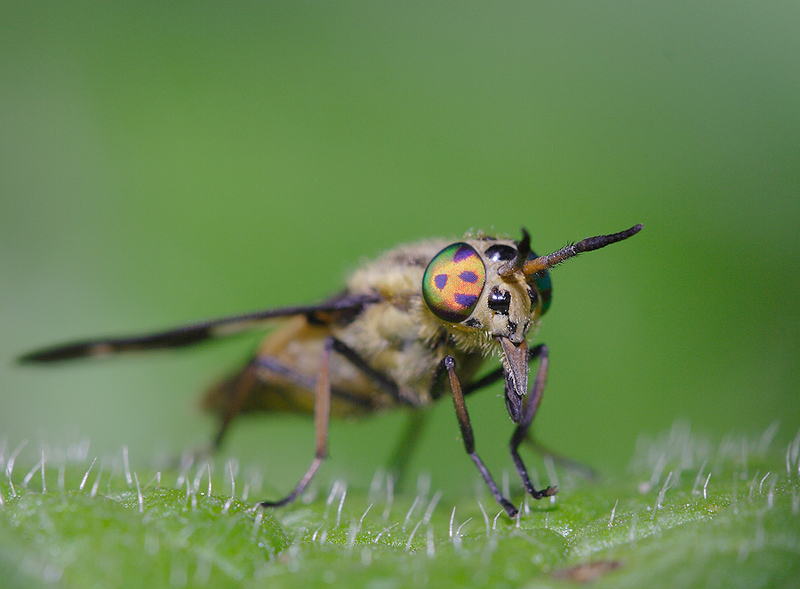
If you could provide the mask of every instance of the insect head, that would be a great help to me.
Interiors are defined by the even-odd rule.
[[[500,351],[506,379],[506,405],[513,422],[519,423],[522,418],[523,399],[527,392],[529,352],[526,337],[530,329],[549,308],[552,296],[552,286],[548,269],[582,252],[594,250],[630,237],[642,229],[640,224],[620,233],[589,238],[545,256],[538,256],[531,250],[529,233],[523,229],[523,238],[516,242],[508,240],[478,239],[451,244],[434,256],[425,270],[422,286],[423,298],[429,310],[443,322],[452,335],[472,342],[477,348],[487,341],[494,342],[493,348]]]

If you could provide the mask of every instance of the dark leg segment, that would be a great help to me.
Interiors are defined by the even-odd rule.
[[[393,474],[395,489],[400,489],[404,481],[405,472],[417,446],[428,415],[427,411],[423,409],[412,409],[407,417],[407,420],[402,433],[393,451],[388,463],[388,471]]]
[[[542,457],[550,459],[555,464],[565,469],[570,470],[579,475],[589,480],[597,480],[599,476],[598,472],[590,466],[569,458],[554,451],[536,440],[530,430],[524,441],[533,451]]]
[[[372,368],[358,353],[339,339],[332,338],[332,345],[334,350],[346,358],[349,362],[363,373],[382,389],[390,394],[397,402],[403,402],[400,398],[399,388],[393,380]]]
[[[259,503],[263,507],[278,507],[291,502],[303,492],[327,456],[328,429],[330,417],[330,400],[331,394],[330,371],[330,359],[333,348],[333,337],[326,340],[321,359],[319,372],[316,385],[314,418],[316,442],[314,459],[306,472],[296,486],[286,497],[274,502],[266,501]]]
[[[474,437],[473,432],[467,411],[461,384],[455,371],[455,362],[452,356],[446,356],[443,360],[444,366],[448,373],[456,413],[466,451],[475,464],[497,502],[502,506],[510,517],[516,516],[518,510],[510,501],[503,496],[484,463],[475,451]]]
[[[240,412],[243,403],[251,388],[255,385],[257,378],[257,372],[258,368],[255,362],[251,362],[242,371],[233,386],[232,392],[224,409],[219,427],[211,443],[211,452],[217,452],[220,448],[225,435],[231,423]]]
[[[520,477],[528,493],[536,500],[557,494],[557,487],[548,487],[540,491],[535,489],[528,474],[527,469],[518,452],[518,448],[527,435],[542,398],[546,379],[548,364],[548,347],[542,344],[531,349],[530,358],[540,357],[540,362],[532,388],[529,392],[522,419],[515,429],[510,441],[510,449],[512,457]]]
[[[529,428],[525,441],[537,454],[551,458],[557,464],[567,469],[574,471],[583,476],[589,479],[596,479],[598,475],[592,468],[555,452],[542,444],[534,438]],[[481,389],[491,385],[503,378],[504,374],[503,368],[499,368],[482,377],[478,380],[463,386],[463,390],[465,397]],[[529,357],[529,363],[531,363],[541,354],[540,345],[530,350]]]

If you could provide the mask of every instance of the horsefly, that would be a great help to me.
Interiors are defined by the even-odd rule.
[[[528,339],[551,304],[552,287],[548,269],[580,253],[599,249],[637,234],[643,227],[640,223],[623,232],[588,238],[541,257],[532,252],[527,230],[519,241],[476,234],[454,243],[434,239],[400,246],[353,272],[342,292],[317,304],[273,309],[195,323],[140,336],[84,340],[31,352],[19,358],[22,363],[47,363],[128,352],[183,347],[253,329],[268,329],[276,318],[280,322],[265,338],[255,354],[240,370],[205,392],[203,408],[219,416],[219,426],[211,446],[217,450],[237,415],[260,412],[298,412],[314,414],[316,442],[314,459],[294,489],[280,500],[261,502],[262,507],[277,507],[291,502],[304,491],[327,455],[329,416],[356,416],[400,406],[420,410],[449,393],[452,397],[465,448],[497,502],[513,518],[518,509],[504,496],[477,452],[465,397],[499,380],[505,381],[505,407],[515,427],[510,440],[511,456],[527,494],[537,499],[554,495],[557,487],[535,488],[517,449],[526,438],[542,398],[548,366],[548,347],[542,343],[529,348]],[[500,366],[478,377],[480,367],[492,357],[498,357]],[[538,369],[529,385],[529,367],[538,360]],[[409,427],[410,436],[419,428]]]

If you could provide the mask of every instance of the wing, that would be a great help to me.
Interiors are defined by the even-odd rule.
[[[266,327],[268,321],[276,318],[305,315],[311,323],[324,324],[337,321],[346,321],[360,312],[364,306],[379,300],[375,295],[356,295],[344,293],[317,305],[279,308],[203,321],[148,334],[128,337],[116,337],[92,339],[68,343],[33,351],[22,356],[17,360],[21,363],[48,363],[88,357],[98,357],[127,352],[177,348],[194,345],[211,339],[233,335],[247,331]]]

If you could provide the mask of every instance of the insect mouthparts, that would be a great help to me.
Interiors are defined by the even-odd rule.
[[[519,423],[522,418],[523,399],[527,392],[528,384],[528,369],[529,354],[526,340],[516,343],[505,337],[499,337],[499,341],[503,352],[503,364],[506,382],[505,393],[507,408],[510,416],[515,423]]]

